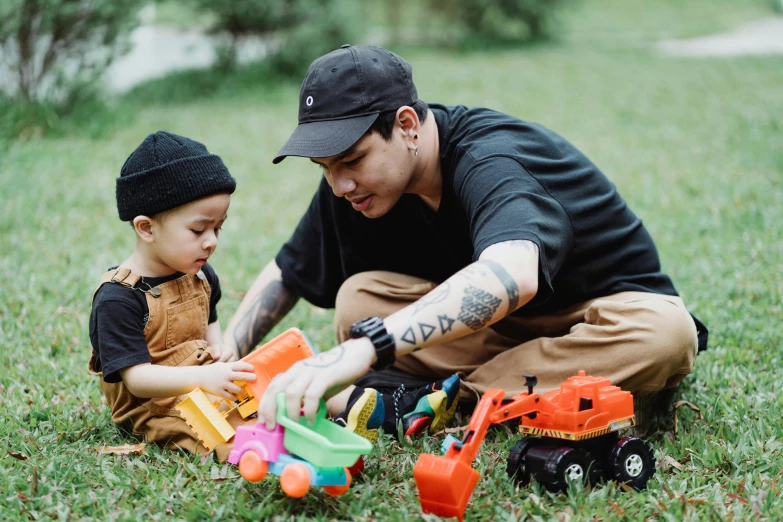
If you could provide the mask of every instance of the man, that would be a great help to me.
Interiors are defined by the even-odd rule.
[[[548,391],[579,370],[605,377],[640,396],[675,386],[692,368],[698,345],[706,346],[706,329],[697,336],[697,321],[688,314],[669,277],[662,273],[655,245],[640,220],[628,208],[611,182],[576,148],[549,129],[489,110],[425,104],[418,99],[410,65],[397,55],[375,46],[345,46],[312,62],[300,92],[299,125],[273,162],[292,156],[307,157],[324,171],[322,183],[291,239],[258,276],[226,332],[243,356],[303,297],[319,307],[335,307],[335,326],[339,345],[291,368],[273,381],[259,406],[259,420],[275,425],[275,393],[285,391],[288,415],[314,417],[320,397],[331,396],[327,407],[354,430],[372,438],[382,416],[385,431],[414,432],[430,423],[440,428],[452,411],[456,377],[420,388],[431,381],[459,372],[464,396],[498,386],[511,395],[524,390],[524,374],[538,375],[538,391]],[[406,388],[414,397],[402,401]]]

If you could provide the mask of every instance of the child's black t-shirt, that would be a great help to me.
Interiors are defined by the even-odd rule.
[[[185,275],[178,272],[172,275],[161,277],[145,277],[137,283],[134,289],[117,284],[106,283],[98,290],[93,301],[89,326],[90,339],[98,361],[95,370],[102,372],[104,381],[108,383],[121,382],[120,370],[131,366],[152,362],[143,332],[148,318],[149,312],[145,293],[135,288],[155,287]],[[221,296],[219,280],[214,270],[209,264],[205,264],[201,269],[211,287],[208,324],[214,323],[218,318],[216,306]]]

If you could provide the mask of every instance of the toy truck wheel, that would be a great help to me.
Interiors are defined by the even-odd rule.
[[[295,498],[301,498],[306,495],[310,487],[311,480],[309,472],[305,464],[295,463],[285,467],[280,477],[280,484],[283,491],[286,495]]]
[[[324,486],[323,488],[325,492],[329,495],[334,497],[343,495],[345,493],[349,490],[352,481],[351,474],[349,468],[345,468],[346,480],[346,484],[341,486]]]
[[[600,473],[597,469],[598,465],[590,452],[580,448],[562,447],[555,449],[550,455],[545,464],[544,484],[550,491],[559,492],[567,491],[569,483],[584,485],[589,482],[594,483]]]
[[[527,453],[535,439],[525,436],[516,443],[510,452],[507,461],[507,474],[521,486],[524,487],[530,482],[530,473],[527,468],[526,459]]]
[[[617,442],[611,452],[609,459],[609,470],[612,479],[625,484],[637,490],[644,489],[648,481],[655,471],[655,459],[653,451],[649,444],[645,440],[633,437],[624,437]]]
[[[268,463],[262,459],[260,455],[256,451],[248,450],[240,457],[239,467],[240,473],[248,482],[255,483],[261,481],[266,476],[268,469]]]

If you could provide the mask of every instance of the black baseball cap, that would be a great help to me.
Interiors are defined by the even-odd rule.
[[[288,156],[315,157],[330,157],[344,152],[360,139],[373,124],[381,112],[397,109],[402,106],[409,106],[418,101],[417,91],[412,79],[412,67],[401,57],[385,49],[373,46],[344,46],[315,60],[307,72],[300,91],[298,125],[294,132],[272,161],[276,164]]]

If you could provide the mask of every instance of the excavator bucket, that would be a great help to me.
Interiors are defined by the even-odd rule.
[[[197,388],[188,394],[186,398],[176,406],[183,418],[207,449],[211,450],[220,443],[229,441],[235,435],[235,430],[228,422],[215,404],[211,402],[205,393],[201,389]]]
[[[414,468],[414,477],[418,490],[422,510],[426,513],[432,513],[441,517],[456,517],[461,522],[472,493],[480,476],[479,472],[472,468],[470,464],[458,459],[421,453]]]

